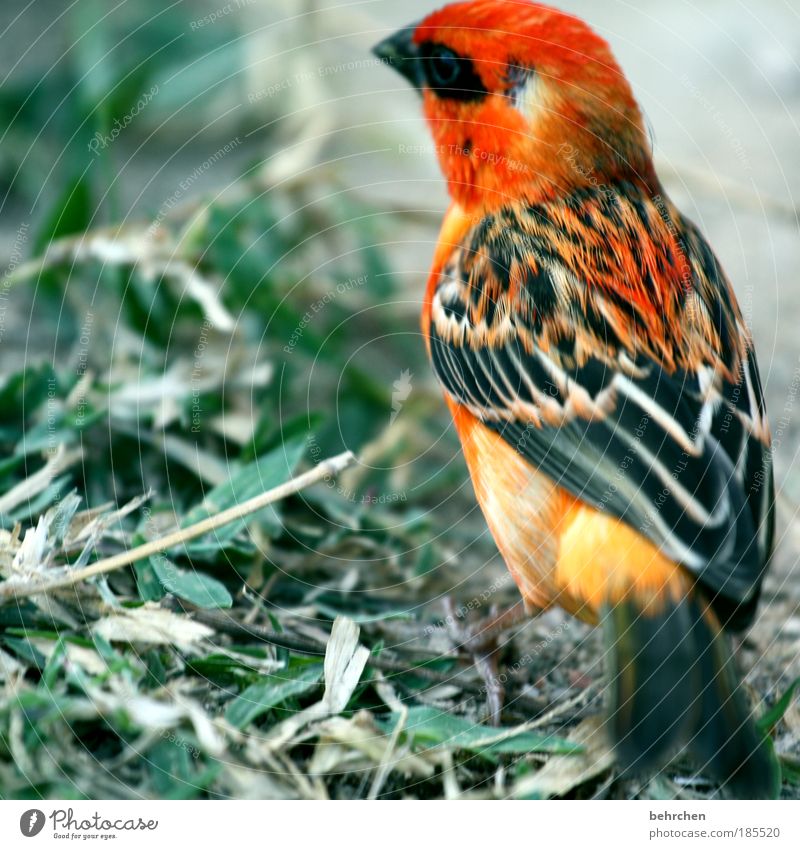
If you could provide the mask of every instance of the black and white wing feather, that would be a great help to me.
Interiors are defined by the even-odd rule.
[[[575,496],[622,519],[695,574],[713,600],[722,619],[735,628],[751,619],[772,546],[773,490],[769,436],[760,381],[752,348],[725,278],[699,234],[689,224],[684,245],[693,247],[694,286],[659,315],[582,281],[570,257],[576,238],[564,239],[563,227],[549,232],[546,214],[520,225],[515,212],[517,227],[505,220],[499,237],[492,239],[492,227],[482,222],[479,242],[474,234],[453,254],[433,298],[429,335],[430,353],[435,373],[446,393],[500,435],[534,465]],[[679,322],[670,346],[668,321]],[[627,273],[637,273],[637,263],[631,262]]]

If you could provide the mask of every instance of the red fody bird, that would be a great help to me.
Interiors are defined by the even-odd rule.
[[[559,605],[586,622],[601,623],[607,638],[610,701],[608,728],[623,770],[658,766],[684,745],[699,767],[717,778],[726,794],[747,798],[774,797],[781,778],[771,743],[756,727],[734,667],[727,633],[750,625],[773,544],[773,489],[769,430],[753,345],[730,284],[702,233],[671,204],[656,176],[640,109],[607,43],[578,18],[526,0],[474,0],[447,6],[379,44],[374,51],[418,88],[452,202],[443,222],[425,297],[422,325],[431,362],[452,413],[477,497],[498,546],[529,608]]]

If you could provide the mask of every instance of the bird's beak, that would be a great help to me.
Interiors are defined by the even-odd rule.
[[[377,45],[371,50],[375,56],[392,67],[407,79],[416,87],[421,87],[423,80],[418,48],[413,42],[413,36],[417,26],[413,25],[400,30]]]

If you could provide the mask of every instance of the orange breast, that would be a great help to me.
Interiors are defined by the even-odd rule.
[[[464,409],[448,399],[477,497],[497,545],[528,606],[544,608],[557,604],[585,621],[596,622],[604,602],[615,603],[631,592],[642,610],[655,615],[665,599],[676,600],[688,590],[691,581],[682,568],[663,555],[648,539],[615,517],[584,504],[534,468],[511,445]]]

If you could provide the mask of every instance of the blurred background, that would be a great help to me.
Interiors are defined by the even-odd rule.
[[[5,1],[0,8],[0,501],[0,575],[101,558],[236,503],[346,449],[359,456],[348,471],[238,525],[75,592],[0,609],[0,796],[188,796],[541,795],[540,764],[599,711],[597,635],[553,611],[520,630],[503,648],[509,724],[563,706],[542,728],[543,741],[508,749],[503,771],[468,734],[486,716],[480,678],[442,618],[447,597],[464,619],[517,600],[473,498],[452,427],[425,360],[418,324],[422,291],[447,198],[413,90],[369,54],[373,43],[435,8],[429,2],[290,0]],[[585,18],[610,41],[648,118],[659,173],[670,196],[705,232],[727,269],[754,334],[773,427],[779,495],[779,547],[759,621],[741,651],[754,697],[767,712],[800,674],[797,555],[800,551],[797,394],[800,389],[798,196],[800,192],[800,20],[789,0],[760,2],[581,2],[559,4]],[[324,644],[336,614],[357,620],[374,656],[425,669],[436,679],[371,668],[333,727],[298,730],[278,755],[268,740],[294,713],[319,697],[319,675],[304,653],[270,648],[235,628],[248,623]],[[587,778],[550,782],[546,795],[703,795],[712,791],[682,765],[645,783],[615,785],[607,764]],[[211,631],[185,642],[171,630],[147,639],[120,624],[120,611],[167,610],[176,597]],[[393,737],[401,767],[374,772],[395,749],[365,747],[361,733],[385,742],[398,719],[386,676],[425,730]],[[778,746],[788,765],[798,753],[799,711],[787,701],[776,720]],[[39,526],[38,548],[21,542],[32,526]]]

